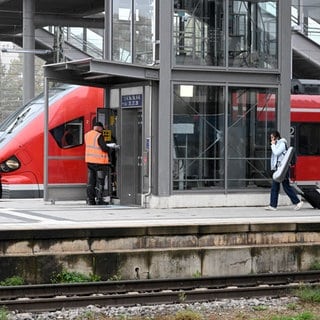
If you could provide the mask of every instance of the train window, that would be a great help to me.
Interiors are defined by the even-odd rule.
[[[319,145],[320,137],[320,125],[317,123],[303,123],[298,126],[297,135],[297,144],[298,154],[301,155],[320,155],[320,143]]]
[[[81,117],[65,123],[54,128],[50,130],[50,132],[55,140],[59,147],[64,149],[67,148],[78,146],[83,144],[83,132],[84,122],[83,117]]]

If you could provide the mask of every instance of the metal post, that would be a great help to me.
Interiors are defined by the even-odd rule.
[[[44,195],[43,193],[44,201],[48,201],[48,132],[49,112],[49,81],[47,77],[45,77],[44,80],[44,98],[45,96],[44,103],[44,176],[43,187]]]
[[[55,27],[54,28],[54,42],[53,46],[54,50],[54,62],[57,63],[64,61],[64,28],[59,26]]]
[[[26,50],[30,50],[30,51],[35,49],[35,42],[34,19],[34,0],[23,0],[23,49]],[[35,58],[34,53],[24,53],[23,66],[23,100],[24,104],[33,98],[34,98],[35,86],[34,82],[35,77],[35,73],[34,68],[35,64],[34,60]]]
[[[105,20],[104,24],[105,28],[104,35],[104,51],[103,56],[105,60],[112,60],[111,44],[112,38],[112,1],[106,0],[105,1]]]
[[[157,167],[158,185],[157,192],[160,197],[170,196],[172,183],[171,166],[171,105],[172,92],[171,77],[171,55],[167,53],[171,51],[171,39],[170,35],[172,34],[171,26],[172,8],[172,0],[163,0],[159,2],[159,9],[161,20],[159,33],[160,39],[160,48],[159,52],[160,58],[160,65],[161,73],[160,71],[158,118],[158,146],[155,146],[155,142],[153,143],[154,149],[157,148]]]

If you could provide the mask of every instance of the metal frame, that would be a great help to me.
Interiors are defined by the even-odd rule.
[[[159,65],[151,67],[129,64],[116,63],[103,60],[86,59],[50,65],[45,66],[45,82],[52,79],[64,82],[103,87],[118,85],[122,86],[142,80],[149,80],[158,84],[157,91],[158,96],[157,103],[153,105],[152,122],[153,148],[153,166],[152,170],[153,178],[152,191],[155,196],[166,197],[172,195],[172,157],[171,153],[172,147],[172,135],[171,131],[172,113],[172,99],[173,83],[190,83],[195,82],[212,84],[221,83],[227,87],[231,85],[246,86],[274,86],[279,88],[279,128],[284,136],[288,135],[290,125],[289,114],[291,46],[290,41],[290,18],[291,0],[279,0],[279,28],[278,32],[279,42],[279,70],[251,70],[220,68],[213,68],[195,67],[189,68],[172,65],[172,22],[173,2],[169,0],[162,0],[157,2],[159,16],[162,20],[159,24]],[[105,45],[105,56],[110,59],[110,43]],[[105,0],[105,7],[110,19],[111,4]],[[105,39],[111,40],[110,27],[105,32]],[[106,21],[104,26],[110,26],[110,22]],[[49,106],[47,100],[45,108]]]

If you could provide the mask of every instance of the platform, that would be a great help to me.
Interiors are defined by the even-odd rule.
[[[50,281],[51,275],[64,269],[89,274],[95,274],[106,280],[114,277],[124,279],[149,278],[155,279],[160,278],[206,276],[218,276],[256,273],[302,271],[309,270],[314,262],[318,262],[320,255],[320,211],[307,204],[299,211],[294,211],[292,206],[280,206],[277,211],[265,211],[263,207],[226,207],[204,208],[148,209],[118,206],[87,206],[84,201],[46,203],[41,199],[4,200],[0,200],[0,280],[17,275],[21,276],[31,283],[42,283]]]
[[[298,222],[320,223],[320,210],[314,209],[306,202],[300,211],[294,211],[292,206],[280,206],[277,211],[267,211],[262,207],[225,207],[203,208],[153,209],[118,206],[119,205],[97,206],[89,206],[83,201],[63,201],[52,203],[43,201],[43,199],[2,199],[0,202],[0,230],[11,230],[36,229],[90,227],[149,226],[191,225],[189,224],[208,225],[216,224],[221,225],[225,224],[270,223],[274,222],[281,223],[300,223]]]

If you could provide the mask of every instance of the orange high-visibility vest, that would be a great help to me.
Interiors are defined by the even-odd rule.
[[[104,164],[109,164],[109,158],[108,153],[103,151],[100,147],[98,143],[98,138],[102,134],[94,130],[91,130],[85,134],[85,142],[86,146],[85,155],[85,162],[89,163]]]

